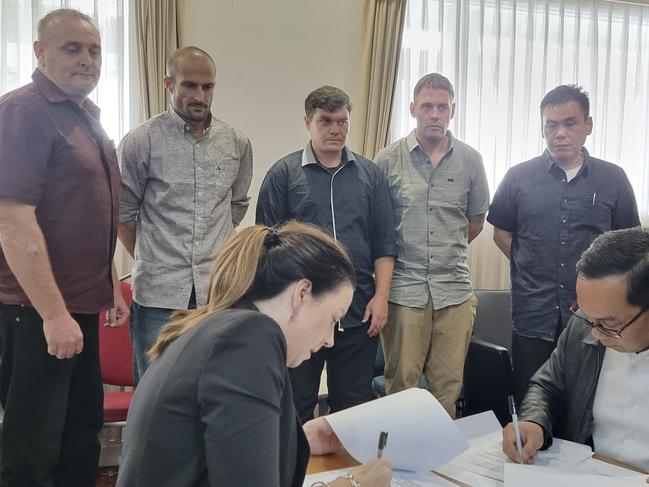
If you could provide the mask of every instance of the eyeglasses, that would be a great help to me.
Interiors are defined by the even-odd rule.
[[[628,327],[638,320],[638,319],[649,307],[644,307],[628,322],[620,328],[616,329],[607,328],[601,324],[590,321],[583,316],[579,314],[578,315],[579,307],[576,303],[570,307],[571,314],[587,325],[598,330],[605,335],[611,337],[618,339],[622,339],[622,332]]]

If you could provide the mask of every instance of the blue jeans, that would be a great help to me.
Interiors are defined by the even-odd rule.
[[[130,323],[130,327],[133,346],[133,361],[134,381],[137,384],[150,364],[150,360],[147,354],[148,350],[153,346],[157,339],[161,328],[167,323],[172,313],[176,310],[172,309],[149,307],[143,306],[134,301],[131,306]]]

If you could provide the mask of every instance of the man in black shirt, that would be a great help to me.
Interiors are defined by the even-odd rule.
[[[563,328],[570,317],[569,308],[575,302],[576,262],[596,236],[607,231],[636,226],[640,224],[633,190],[623,170],[617,165],[591,157],[583,146],[587,136],[591,134],[593,122],[589,114],[588,94],[575,85],[560,85],[546,94],[540,106],[547,149],[541,156],[515,166],[508,171],[494,196],[487,219],[494,227],[494,240],[503,253],[510,259],[513,328],[512,349],[515,394],[520,402],[534,372],[548,359]]]

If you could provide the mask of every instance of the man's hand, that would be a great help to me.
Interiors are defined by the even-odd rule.
[[[520,421],[519,426],[521,435],[522,449],[522,463],[527,464],[532,464],[538,450],[543,446],[544,440],[544,433],[542,427],[535,423],[527,421]],[[521,461],[516,445],[516,440],[513,425],[513,423],[509,423],[503,430],[503,450],[513,461],[517,462]]]
[[[361,322],[366,323],[371,315],[371,323],[367,333],[371,337],[377,336],[387,324],[388,308],[388,299],[375,295],[369,302],[366,307],[364,316]]]
[[[43,329],[48,348],[48,353],[60,359],[68,359],[81,352],[83,348],[83,335],[77,322],[72,318],[70,313],[53,319],[43,320]]]
[[[106,311],[106,326],[113,327],[118,327],[123,325],[128,319],[130,312],[129,307],[128,307],[121,291],[121,286],[117,285],[114,289],[114,307]]]
[[[312,455],[322,455],[334,452],[342,448],[340,441],[327,421],[323,417],[319,417],[305,423],[303,426],[304,431],[308,441]]]

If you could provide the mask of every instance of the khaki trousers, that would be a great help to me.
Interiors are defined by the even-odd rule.
[[[442,405],[452,418],[456,416],[456,404],[462,388],[464,365],[472,332],[477,306],[477,299],[473,294],[468,300],[460,304],[434,310],[430,299],[425,309],[413,308],[389,303],[388,324],[381,333],[382,344],[385,357],[385,366],[384,373],[387,395],[412,387],[416,387],[423,372],[427,380],[427,389]]]

